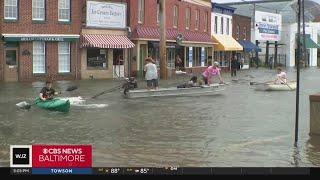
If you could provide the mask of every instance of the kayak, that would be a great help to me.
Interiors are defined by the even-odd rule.
[[[271,91],[292,91],[296,89],[297,88],[297,84],[296,81],[292,81],[285,84],[280,84],[268,83],[261,85],[256,88],[256,90]]]
[[[39,98],[37,98],[34,103],[37,107],[44,109],[50,110],[51,111],[68,112],[70,108],[70,104],[69,100],[63,100],[56,98],[55,98],[51,100],[43,101]]]

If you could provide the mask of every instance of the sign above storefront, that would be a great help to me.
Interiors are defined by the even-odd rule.
[[[3,34],[3,40],[7,42],[11,42],[30,41],[45,41],[64,42],[69,42],[76,41],[81,36],[77,35],[47,35],[43,34],[39,35],[31,34]]]
[[[99,2],[97,1],[87,1],[87,10],[86,23],[87,27],[108,28],[115,28],[122,29],[126,28],[126,4],[120,3]]]
[[[281,32],[282,20],[282,16],[279,14],[270,13],[266,12],[256,11],[255,14],[255,39],[261,41],[280,41],[281,39]]]

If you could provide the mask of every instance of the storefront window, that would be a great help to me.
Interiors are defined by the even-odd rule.
[[[113,49],[113,65],[124,65],[124,54],[123,49]]]
[[[167,48],[167,67],[171,69],[174,69],[175,67],[175,49],[173,48]]]
[[[87,67],[90,69],[106,69],[108,68],[107,49],[87,49]]]
[[[59,61],[59,73],[69,73],[70,71],[70,43],[68,42],[59,42],[58,45]]]
[[[45,42],[41,41],[34,41],[33,44],[33,73],[45,73]]]

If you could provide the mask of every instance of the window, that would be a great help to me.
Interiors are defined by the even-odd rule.
[[[157,7],[157,24],[159,24],[160,20],[161,16],[160,18],[160,5],[158,2]]]
[[[108,67],[107,54],[107,49],[102,49],[88,48],[87,51],[87,68],[90,69],[107,69]]]
[[[58,45],[58,49],[59,59],[58,64],[59,62],[59,73],[69,73],[70,71],[70,46],[69,42],[59,42]]]
[[[230,24],[229,20],[230,21],[228,17],[227,19],[226,30],[226,34],[229,35],[229,30],[230,26],[229,22]]]
[[[59,21],[69,22],[70,20],[70,0],[59,0],[58,4],[59,8],[58,6],[59,12]]]
[[[4,19],[13,20],[17,20],[18,12],[18,0],[5,0],[4,3]]]
[[[145,0],[138,0],[138,21],[139,23],[143,23],[144,19],[144,12]]]
[[[245,26],[243,30],[243,35],[245,41],[247,38],[247,28]]]
[[[43,0],[32,0],[32,20],[37,20],[41,21],[45,20],[45,1]]]
[[[33,72],[34,74],[39,73],[45,73],[45,42],[41,41],[34,41],[33,44]]]
[[[236,30],[236,35],[238,41],[240,38],[240,26],[238,24]]]
[[[190,12],[190,8],[187,8],[186,11],[186,29],[189,29],[190,27],[190,16],[191,16]]]
[[[221,19],[221,32],[219,33],[224,34],[224,21],[222,16]]]
[[[6,57],[6,64],[10,66],[14,66],[17,65],[17,60],[16,56],[17,58],[16,54],[17,56],[16,50],[7,50],[5,51]]]
[[[173,22],[173,27],[176,28],[177,28],[178,24],[178,6],[176,5],[174,5],[173,12],[173,19],[174,17]]]
[[[208,30],[208,12],[205,12],[204,17],[204,32],[207,32]]]
[[[215,30],[216,31],[214,31],[216,35],[218,32],[218,18],[219,17],[215,16],[215,28],[214,26]]]
[[[196,19],[195,26],[195,30],[198,30],[199,29],[200,21],[200,11],[198,10],[196,10]]]

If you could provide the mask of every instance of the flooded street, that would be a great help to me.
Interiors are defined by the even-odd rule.
[[[43,84],[39,83],[6,83],[0,84],[0,166],[9,166],[9,145],[50,144],[91,144],[93,148],[93,166],[113,166],[146,166],[159,167],[163,166],[202,167],[227,167],[231,166],[248,167],[258,166],[262,167],[313,166],[320,167],[320,137],[309,137],[309,95],[320,92],[320,69],[306,69],[301,72],[300,128],[298,149],[294,147],[295,103],[295,91],[289,92],[271,92],[255,91],[253,86],[248,85],[250,81],[261,82],[268,81],[275,75],[275,71],[263,69],[253,69],[248,71],[240,71],[239,81],[231,81],[229,74],[224,74],[226,81],[230,83],[220,95],[195,97],[123,99],[118,91],[103,95],[95,99],[90,99],[93,95],[116,86],[119,82],[107,81],[94,81],[60,82],[54,85],[55,89],[64,91],[69,85],[77,84],[78,89],[72,92],[66,92],[60,97],[76,97],[80,96],[86,99],[86,103],[72,106],[69,113],[50,112],[33,107],[28,111],[18,109],[15,104],[22,101],[31,102],[38,94]],[[295,69],[290,69],[287,76],[293,80],[296,76]],[[173,82],[165,82],[161,81],[160,84],[170,84]]]

